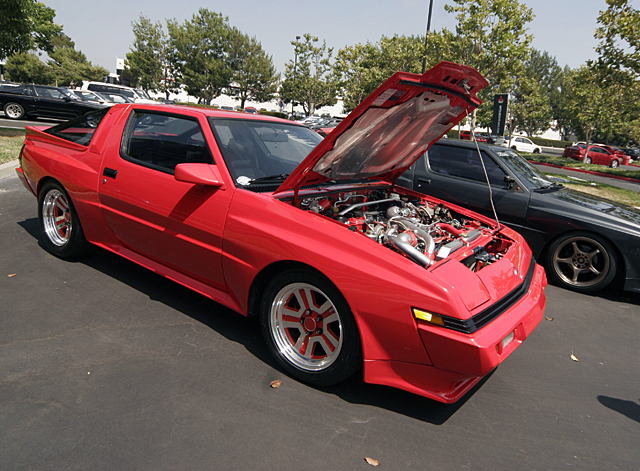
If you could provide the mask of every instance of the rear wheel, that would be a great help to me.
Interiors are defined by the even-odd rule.
[[[585,235],[574,233],[564,235],[552,243],[547,253],[545,266],[546,265],[548,277],[556,284],[574,291],[585,293],[592,293],[603,289],[613,281],[616,272],[617,262],[615,251],[607,241],[593,234]]]
[[[538,154],[540,153],[540,149],[539,148],[535,148],[533,151],[534,154]]]
[[[39,196],[39,222],[44,244],[49,251],[60,258],[69,258],[81,256],[88,250],[89,245],[85,238],[79,219],[71,200],[62,186],[54,181],[44,184]]]
[[[297,269],[284,272],[271,281],[266,288],[261,305],[261,324],[264,337],[269,350],[286,372],[301,381],[320,386],[327,386],[339,383],[352,375],[362,365],[360,336],[354,318],[346,301],[337,289],[323,277],[309,270]]]
[[[11,119],[20,119],[24,117],[25,113],[23,106],[17,103],[13,102],[8,102],[4,107],[4,112],[7,117]]]

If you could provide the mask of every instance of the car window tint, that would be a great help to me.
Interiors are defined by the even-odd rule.
[[[110,109],[104,108],[93,112],[89,113],[61,124],[49,128],[45,132],[69,141],[86,146],[90,143],[96,129],[101,121]]]
[[[463,148],[448,146],[435,145],[427,152],[428,165],[432,172],[482,182],[486,181],[482,164],[477,150],[472,148]],[[506,174],[496,163],[495,161],[484,152],[482,152],[482,159],[490,181],[492,185],[505,186],[504,178]]]
[[[175,166],[181,163],[214,163],[198,122],[195,118],[142,111],[132,111],[125,132],[125,136],[122,142],[121,155],[128,160],[166,172],[173,173]]]
[[[235,181],[247,186],[252,179],[274,175],[289,174],[300,164],[322,139],[318,134],[303,126],[293,124],[276,122],[236,119],[215,118],[211,117],[209,122],[223,157]]]

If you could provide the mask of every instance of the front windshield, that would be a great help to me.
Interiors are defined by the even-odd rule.
[[[506,164],[508,165],[518,174],[522,181],[529,190],[533,190],[539,188],[545,188],[555,185],[546,176],[517,153],[510,149],[499,150],[493,149],[494,153],[501,157]]]
[[[266,121],[217,118],[209,117],[209,122],[223,157],[229,170],[238,186],[253,189],[257,188],[258,183],[265,184],[269,183],[276,184],[281,183],[309,154],[322,140],[318,134],[304,126],[294,124]]]

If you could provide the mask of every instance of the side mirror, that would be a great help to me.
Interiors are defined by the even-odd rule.
[[[505,174],[504,181],[506,184],[507,182],[507,187],[508,189],[512,189],[515,182],[515,180],[512,176],[506,175]]]
[[[211,164],[201,163],[184,163],[176,165],[174,172],[174,176],[175,180],[183,182],[207,186],[213,188],[225,190],[224,184],[216,166]]]

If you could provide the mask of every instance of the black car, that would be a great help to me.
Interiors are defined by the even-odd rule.
[[[39,117],[68,119],[80,116],[88,112],[102,108],[103,106],[82,101],[79,97],[67,89],[49,86],[27,84],[15,86],[3,85],[0,89],[0,107],[4,112],[6,117],[12,119],[21,119],[25,117],[35,118]]]
[[[487,179],[490,183],[493,202],[499,221],[520,232],[531,247],[537,259],[545,266],[548,278],[553,282],[571,290],[586,293],[596,292],[608,286],[619,271],[624,279],[624,290],[640,292],[640,210],[568,189],[557,182],[553,182],[514,151],[496,146],[479,145],[477,150],[475,143],[441,139],[397,180],[398,184],[466,207],[494,218]]]

